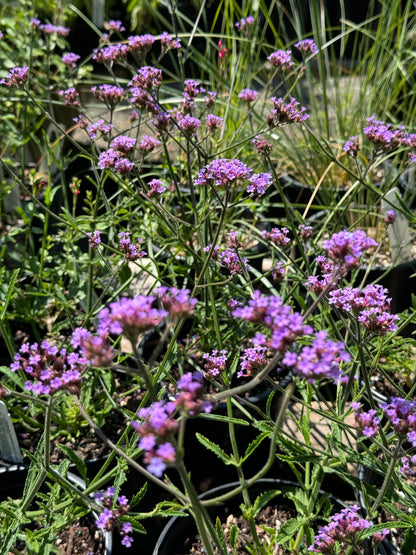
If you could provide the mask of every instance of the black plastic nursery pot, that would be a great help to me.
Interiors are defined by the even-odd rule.
[[[10,499],[18,499],[22,497],[28,470],[28,465],[13,465],[5,471],[3,466],[0,470],[0,501]],[[103,531],[103,544],[102,555],[113,555],[113,532]],[[85,490],[86,484],[84,480],[72,472],[67,472],[67,479],[80,489]],[[85,516],[82,520],[83,525],[94,530],[93,535],[96,529],[95,520],[99,516],[94,512]]]
[[[188,553],[193,540],[197,534],[196,527],[191,517],[183,517],[177,516],[170,519],[163,530],[153,551],[153,555],[184,555]],[[293,488],[298,488],[299,484],[290,480],[268,478],[260,480],[248,490],[252,502],[259,495],[268,490],[277,490],[283,492]],[[242,495],[237,495],[221,506],[209,507],[208,512],[214,523],[217,517],[223,522],[231,515],[241,514],[239,507],[242,502]],[[209,499],[223,494],[237,487],[240,482],[232,482],[210,490],[199,496],[202,500]],[[271,500],[270,506],[277,507],[281,506],[287,511],[295,516],[296,512],[294,506],[291,501],[279,494]],[[332,513],[340,511],[347,506],[345,502],[336,496],[329,495],[329,499],[333,507]],[[324,490],[320,490],[320,495],[328,495]],[[276,522],[271,522],[270,527],[275,528]]]

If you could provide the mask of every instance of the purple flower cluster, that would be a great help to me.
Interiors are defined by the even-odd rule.
[[[248,179],[251,175],[252,171],[247,165],[237,159],[216,159],[200,170],[198,175],[194,182],[198,186],[207,186],[211,185],[219,187],[229,188],[234,185],[239,181]]]
[[[293,63],[291,59],[291,50],[284,51],[286,50],[279,50],[269,55],[267,59],[271,62],[272,65],[282,70],[286,70],[293,66]]]
[[[98,166],[103,169],[112,169],[117,173],[124,175],[131,172],[134,167],[134,163],[128,158],[133,155],[136,144],[136,139],[128,136],[120,135],[113,140],[110,144],[110,148],[99,155]]]
[[[152,47],[155,41],[155,36],[148,34],[143,35],[136,35],[128,37],[128,48],[130,53],[138,55],[142,59],[146,58],[145,57]]]
[[[59,96],[63,97],[64,103],[67,107],[68,106],[80,107],[79,95],[75,88],[71,86],[71,88],[64,90],[59,91]]]
[[[267,123],[270,128],[274,128],[280,125],[301,122],[305,121],[309,116],[306,112],[306,107],[299,108],[299,102],[292,97],[289,102],[285,104],[282,98],[271,97],[271,101],[273,102],[274,108],[267,118]]]
[[[242,100],[247,103],[254,102],[257,98],[259,94],[258,91],[257,91],[250,89],[244,89],[238,94],[238,98]]]
[[[396,220],[396,212],[393,210],[387,210],[385,213],[385,217],[384,219],[385,223],[389,224],[393,224]]]
[[[162,54],[166,54],[169,50],[175,49],[179,49],[181,46],[181,39],[179,38],[173,37],[169,34],[167,32],[163,32],[160,36],[159,38],[160,38]]]
[[[337,266],[334,262],[327,259],[323,256],[319,256],[315,259],[321,272],[321,276],[309,276],[306,285],[308,289],[316,293],[320,293],[324,290],[336,287],[336,281],[339,279],[340,275],[344,275],[346,272],[345,268]]]
[[[157,179],[154,179],[149,182],[149,190],[147,194],[150,198],[158,198],[162,193],[166,191],[166,187],[163,185],[161,181]]]
[[[257,346],[244,349],[242,354],[240,358],[240,366],[241,370],[237,373],[237,377],[249,377],[256,373],[263,368],[267,364],[268,360],[267,355],[268,351],[266,347],[262,346]]]
[[[157,289],[157,293],[161,304],[168,314],[169,319],[175,322],[193,315],[197,299],[190,297],[190,289],[178,289],[173,287],[169,288],[164,286]]]
[[[377,434],[379,430],[380,418],[378,417],[377,410],[371,409],[366,412],[361,411],[362,406],[361,403],[353,402],[351,405],[355,412],[355,425],[365,437],[371,437]]]
[[[380,406],[388,418],[393,429],[397,435],[401,438],[407,437],[410,443],[415,447],[416,445],[416,401],[412,401],[397,397],[392,397],[389,403],[382,403]]]
[[[96,520],[96,526],[100,529],[111,531],[116,527],[118,527],[121,538],[121,544],[125,547],[130,548],[133,542],[133,538],[128,534],[132,532],[132,526],[130,522],[120,522],[120,518],[125,516],[129,512],[130,508],[128,500],[125,496],[116,496],[116,487],[111,487],[104,491],[97,492],[93,495],[95,500],[105,508]]]
[[[62,26],[58,26],[48,23],[42,24],[38,18],[32,18],[31,21],[33,28],[41,30],[45,35],[51,35],[55,34],[60,37],[65,37],[69,35],[70,29],[66,27]]]
[[[97,248],[101,242],[100,230],[96,230],[93,232],[87,232],[86,234],[88,238],[90,248]]]
[[[290,242],[290,238],[288,237],[289,231],[287,228],[284,227],[280,228],[273,228],[270,232],[266,230],[262,231],[263,237],[267,240],[271,240],[275,245],[279,247],[283,247]]]
[[[253,174],[249,179],[250,183],[247,187],[247,192],[253,194],[261,196],[264,194],[272,182],[272,175],[269,173],[262,173],[258,174]]]
[[[94,335],[89,331],[81,327],[79,327],[74,330],[71,340],[71,344],[74,349],[78,348],[83,358],[93,367],[100,368],[110,367],[115,355],[115,353],[109,341],[107,330],[103,327],[99,329],[98,335]]]
[[[400,472],[407,477],[416,475],[416,454],[411,456],[410,455],[404,456],[401,458],[401,462],[402,466],[400,468]]]
[[[113,125],[111,124],[107,124],[103,119],[99,119],[98,121],[87,125],[86,130],[91,140],[96,140],[97,136],[98,133],[102,133],[104,135],[108,135],[113,127]]]
[[[143,135],[139,141],[137,146],[138,150],[143,156],[153,151],[157,146],[161,144],[161,142],[153,137],[147,135]]]
[[[201,125],[201,120],[188,114],[180,118],[178,122],[178,127],[183,133],[187,137],[191,137],[195,136],[197,132]]]
[[[376,241],[368,236],[366,234],[363,230],[358,230],[351,232],[344,230],[343,231],[333,234],[330,239],[323,241],[323,248],[328,251],[328,257],[338,265],[343,266],[347,269],[359,267],[359,259],[365,251],[378,245]]]
[[[139,295],[132,299],[128,298],[123,298],[118,302],[113,302],[107,307],[101,310],[99,314],[100,328],[108,329],[110,333],[125,335],[132,343],[136,342],[139,335],[144,332],[160,324],[163,318],[167,316],[167,312],[162,309],[152,307],[157,299],[155,296]]]
[[[366,119],[368,124],[363,130],[363,131],[369,141],[373,143],[376,149],[387,150],[385,149],[392,150],[398,148],[405,140],[405,136],[404,127],[402,126],[395,130],[391,130],[391,125],[382,121],[376,120],[373,116]]]
[[[395,322],[400,317],[391,314],[390,305],[391,300],[388,296],[388,291],[379,284],[374,285],[370,284],[363,289],[357,288],[347,287],[343,289],[338,289],[330,292],[328,302],[344,312],[353,314],[364,326],[368,330],[378,335],[384,335],[388,332],[392,332],[397,330],[397,326]]]
[[[279,283],[283,281],[285,277],[286,273],[286,271],[284,267],[283,268],[283,263],[279,262],[271,269],[272,275],[272,279],[277,282]]]
[[[227,356],[228,352],[225,350],[217,351],[219,350],[214,350],[210,353],[205,353],[202,358],[205,360],[204,367],[207,377],[217,377],[225,371],[227,367]]]
[[[125,95],[124,89],[120,87],[107,84],[103,84],[101,85],[92,87],[91,90],[95,98],[105,103],[110,109],[114,109],[116,105],[120,103],[124,99]]]
[[[220,117],[213,114],[207,114],[206,119],[206,127],[208,131],[213,132],[221,128],[224,124],[224,120]]]
[[[124,254],[126,260],[134,261],[147,255],[146,251],[140,250],[140,246],[143,241],[144,240],[140,238],[136,244],[131,243],[130,238],[130,232],[121,232],[118,234],[119,240],[119,244],[120,248]]]
[[[278,296],[263,296],[260,291],[255,291],[251,300],[244,306],[238,306],[232,311],[232,315],[250,322],[262,324],[268,327],[271,331],[271,337],[267,338],[264,334],[257,333],[252,342],[257,346],[263,346],[274,351],[278,350],[284,352],[289,348],[298,337],[312,333],[313,329],[311,326],[303,324],[301,313],[294,312],[290,306],[283,304],[282,299]]]
[[[80,56],[74,53],[70,52],[66,53],[62,56],[62,62],[69,68],[75,69],[77,63],[80,58]]]
[[[235,249],[227,249],[223,251],[218,251],[217,255],[219,262],[223,265],[229,270],[231,275],[239,274],[243,273],[242,266],[248,269],[248,260],[244,257],[240,257]],[[203,249],[207,251],[207,248]]]
[[[346,153],[354,158],[356,158],[360,147],[356,137],[350,137],[345,143],[343,149]]]
[[[121,63],[126,60],[129,50],[127,44],[116,43],[118,44],[114,44],[108,45],[98,49],[95,49],[93,55],[93,59],[100,63],[111,66],[115,62]]]
[[[120,20],[109,20],[108,22],[104,22],[104,27],[107,31],[114,32],[114,31],[119,32],[125,31],[125,28]]]
[[[305,54],[314,54],[318,52],[319,50],[316,44],[313,39],[304,39],[300,41],[299,41],[293,45],[298,49],[298,50]]]
[[[282,362],[287,366],[292,367],[295,373],[305,378],[311,383],[320,378],[329,378],[337,381],[341,379],[342,373],[340,366],[341,362],[350,362],[350,357],[345,349],[345,345],[341,342],[334,342],[327,338],[327,332],[321,331],[315,334],[311,346],[304,346],[299,353],[287,352],[284,357]]]
[[[141,421],[132,421],[131,425],[141,437],[138,447],[145,451],[143,460],[147,467],[148,471],[156,476],[161,477],[168,464],[175,464],[176,456],[174,444],[174,435],[180,426],[175,415],[184,415],[195,416],[201,412],[210,412],[211,404],[202,400],[203,388],[203,376],[201,372],[183,374],[177,384],[178,391],[173,401],[157,401],[150,406],[139,410],[138,415]]]
[[[261,136],[257,136],[252,141],[255,146],[256,149],[259,154],[265,156],[269,155],[273,147],[273,144],[264,139],[261,138]]]
[[[31,344],[25,342],[21,347],[19,351],[15,356],[14,361],[10,367],[13,372],[19,371],[23,371],[31,377],[31,381],[27,381],[24,386],[27,391],[31,391],[37,395],[51,395],[59,390],[66,389],[73,393],[78,393],[81,380],[81,375],[86,362],[84,358],[77,353],[67,353],[66,349],[59,349],[44,340],[39,347],[38,343]]]
[[[299,227],[299,234],[301,239],[305,241],[306,241],[312,236],[313,232],[313,227],[308,225],[302,224],[300,224]]]
[[[28,73],[29,69],[26,65],[25,67],[15,67],[9,70],[8,76],[0,81],[0,85],[5,85],[9,87],[17,87],[15,88],[21,87],[25,84],[28,78]]]
[[[315,538],[314,542],[308,549],[308,551],[325,555],[335,555],[346,552],[349,546],[356,546],[360,544],[363,532],[373,526],[371,522],[360,517],[358,513],[359,509],[358,505],[354,505],[344,509],[332,516],[328,524],[320,528],[318,533]],[[373,536],[373,543],[380,543],[386,536],[389,532],[386,528],[380,532],[376,532]]]
[[[235,26],[238,32],[246,34],[248,36],[251,32],[251,30],[255,22],[255,20],[253,16],[248,16],[245,18],[243,18],[239,21],[235,23]]]

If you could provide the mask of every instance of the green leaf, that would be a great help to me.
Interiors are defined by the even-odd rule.
[[[254,502],[252,506],[248,507],[244,506],[244,504],[240,506],[243,516],[248,520],[256,517],[259,512],[263,509],[263,507],[267,506],[274,497],[281,494],[281,490],[268,490],[257,497]]]
[[[279,531],[276,537],[276,542],[278,545],[283,544],[292,539],[299,529],[302,523],[301,519],[296,518],[292,518],[285,522]]]
[[[147,482],[146,482],[139,491],[134,495],[129,504],[131,508],[136,506],[141,500],[144,496],[147,490],[148,485]]]
[[[80,475],[85,482],[87,479],[87,468],[85,463],[77,454],[74,450],[69,447],[65,445],[58,444],[58,448],[65,454],[76,467]]]
[[[264,432],[263,433],[256,437],[247,447],[244,455],[241,460],[244,462],[256,449],[261,442],[268,437],[268,433]]]
[[[7,310],[13,291],[15,285],[20,271],[19,269],[15,269],[9,279],[6,293],[6,297],[3,304],[2,310],[0,314],[0,320],[4,320],[5,319]]]
[[[229,540],[231,547],[235,550],[237,545],[238,535],[238,527],[235,525],[237,524],[233,524],[230,530],[229,535]]]
[[[226,550],[226,544],[224,535],[223,530],[220,519],[217,516],[216,523],[216,530],[218,538],[224,550]]]
[[[199,414],[200,418],[202,418],[210,420],[220,421],[228,423],[241,424],[239,425],[249,426],[248,422],[244,420],[232,417],[220,415],[218,414],[211,414],[205,413],[200,415]]]
[[[227,465],[236,465],[236,464],[232,457],[228,455],[216,444],[204,436],[196,432],[196,436],[199,442],[206,448],[211,451],[215,454]]]

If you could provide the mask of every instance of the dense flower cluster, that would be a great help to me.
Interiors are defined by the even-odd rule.
[[[45,340],[40,345],[37,343],[30,344],[24,343],[14,357],[14,361],[10,367],[13,372],[22,371],[30,376],[31,380],[26,382],[24,387],[27,391],[31,391],[37,395],[51,395],[59,390],[66,389],[73,393],[77,393],[79,389],[79,385],[81,381],[81,375],[86,362],[84,358],[77,353],[67,353],[66,349],[59,349]]]
[[[252,342],[257,346],[264,346],[274,351],[278,350],[284,352],[289,348],[298,337],[312,333],[314,329],[310,326],[304,324],[300,313],[294,312],[290,306],[283,304],[282,299],[278,296],[263,296],[260,291],[255,291],[251,300],[244,306],[237,306],[232,312],[233,316],[247,320],[253,323],[258,323],[267,326],[271,331],[271,337],[267,338],[264,334],[257,333]]]
[[[373,143],[376,149],[387,149],[392,150],[397,148],[405,141],[405,134],[404,127],[402,126],[395,130],[391,130],[391,125],[382,121],[376,120],[373,116],[366,119],[368,124],[363,130],[363,131],[369,141]]]
[[[194,183],[199,186],[205,186],[212,185],[219,187],[229,188],[237,183],[238,181],[247,179],[252,175],[252,170],[245,164],[239,160],[235,159],[231,160],[227,159],[217,159],[201,169]]]
[[[244,34],[249,35],[253,26],[255,22],[255,20],[253,16],[248,16],[245,18],[243,18],[239,21],[235,23],[235,26],[238,32],[243,33],[244,31]]]
[[[99,331],[98,335],[94,335],[85,328],[79,327],[74,330],[71,340],[71,344],[74,349],[78,349],[87,363],[94,367],[110,367],[115,356],[115,352],[110,344],[107,331],[103,326]]]
[[[108,45],[98,49],[94,50],[93,59],[100,63],[111,66],[115,62],[121,63],[126,60],[129,50],[127,45],[119,43],[120,44],[114,44]]]
[[[354,158],[356,158],[359,150],[360,148],[359,143],[356,138],[357,137],[350,137],[345,143],[343,149],[346,153]]]
[[[361,411],[362,404],[354,401],[351,405],[355,412],[355,424],[362,434],[367,437],[371,437],[377,434],[379,429],[380,419],[376,409],[371,409],[366,412]]]
[[[102,118],[97,121],[87,125],[86,130],[91,140],[96,140],[97,138],[98,133],[100,133],[104,135],[108,135],[113,127],[113,125],[111,124],[107,124]]]
[[[267,118],[267,123],[270,128],[274,128],[280,125],[301,122],[305,121],[309,116],[306,112],[306,107],[299,108],[299,102],[293,98],[286,104],[282,98],[271,97],[271,101],[273,102],[274,108]]]
[[[62,62],[69,68],[75,69],[77,63],[80,58],[80,56],[74,53],[70,52],[66,53],[62,56]]]
[[[237,374],[237,377],[249,377],[257,372],[267,364],[268,360],[267,355],[268,351],[266,347],[262,346],[256,346],[244,349],[240,358],[240,370]]]
[[[64,103],[65,105],[69,106],[80,107],[81,105],[79,99],[79,94],[74,87],[71,87],[71,88],[64,90],[59,91],[59,96],[63,97]]]
[[[124,297],[118,302],[113,302],[99,313],[100,328],[108,329],[110,333],[125,335],[132,343],[136,342],[138,336],[142,333],[160,324],[163,319],[168,314],[165,310],[152,307],[157,299],[155,296],[150,296],[139,295],[132,299]]]
[[[207,377],[215,377],[219,375],[225,371],[227,366],[227,356],[228,352],[225,350],[217,351],[219,350],[214,350],[210,353],[205,353],[202,358],[205,360],[204,367]]]
[[[406,437],[413,446],[416,447],[416,401],[407,400],[399,397],[392,397],[389,403],[381,403],[380,406],[388,418],[393,429],[398,436],[402,439]]]
[[[328,302],[344,312],[351,313],[363,324],[365,328],[373,333],[380,335],[384,335],[388,332],[392,332],[397,330],[397,326],[394,322],[400,318],[396,315],[391,314],[389,292],[379,284],[371,284],[362,289],[358,288],[347,287],[343,289],[338,289],[330,292]]]
[[[169,288],[164,286],[158,288],[156,292],[163,307],[167,311],[169,319],[173,321],[179,321],[179,320],[193,315],[197,299],[190,297],[190,289],[178,289],[173,287]]]
[[[300,41],[299,41],[293,45],[298,49],[298,50],[305,54],[314,54],[318,52],[319,50],[316,44],[313,39],[304,39]]]
[[[362,230],[358,230],[351,232],[345,230],[333,234],[330,239],[323,241],[323,248],[328,251],[328,257],[337,264],[343,266],[347,269],[359,267],[359,259],[365,251],[378,245],[376,241],[370,237]]]
[[[131,425],[141,437],[138,447],[145,451],[143,460],[147,467],[148,471],[156,476],[161,477],[168,464],[175,464],[176,456],[174,441],[174,435],[178,429],[179,425],[176,415],[186,414],[190,416],[195,416],[201,412],[210,412],[212,405],[202,400],[203,388],[203,376],[201,372],[185,373],[177,382],[177,393],[173,401],[159,401],[154,403],[149,407],[140,409],[138,415],[141,421],[132,421]]]
[[[28,79],[28,73],[29,69],[26,65],[25,67],[15,67],[9,70],[7,77],[1,80],[0,84],[5,85],[9,87],[20,87],[24,85]]]
[[[101,241],[101,235],[99,230],[96,230],[92,232],[87,232],[86,234],[88,238],[90,248],[96,248],[100,245]]]
[[[121,232],[118,234],[119,240],[119,244],[120,248],[124,254],[126,260],[134,261],[147,255],[146,251],[140,250],[141,243],[144,241],[140,238],[136,244],[131,243],[130,238],[130,232]]]
[[[129,512],[130,508],[128,500],[125,496],[116,496],[116,487],[111,487],[104,491],[96,492],[94,495],[94,499],[105,508],[96,520],[96,526],[100,529],[111,531],[118,527],[121,538],[121,544],[125,547],[131,547],[134,539],[129,535],[132,531],[132,527],[131,523],[127,521],[121,522],[120,518],[125,516]]]
[[[103,169],[112,169],[117,173],[124,175],[132,171],[134,167],[134,162],[129,159],[133,154],[136,144],[136,139],[128,136],[120,135],[113,140],[110,144],[110,148],[99,155],[98,166]]]
[[[346,550],[350,546],[358,546],[361,542],[362,536],[362,532],[372,527],[374,525],[369,521],[360,517],[358,513],[359,509],[358,505],[353,505],[344,509],[332,516],[330,522],[326,525],[320,528],[318,533],[315,538],[314,542],[308,549],[308,551],[325,555],[336,555]],[[381,533],[378,532],[373,535],[373,543],[378,543],[382,541],[390,531],[383,529]]]
[[[288,69],[294,65],[291,59],[291,51],[289,50],[285,51],[283,50],[279,50],[269,55],[267,59],[271,62],[272,65],[282,70]]]
[[[311,346],[303,346],[300,353],[288,352],[285,355],[282,362],[287,366],[292,368],[296,374],[305,378],[312,383],[317,379],[324,377],[336,381],[341,379],[342,373],[340,366],[341,362],[350,362],[350,357],[345,349],[345,345],[341,342],[334,342],[327,337],[327,332],[321,331],[315,334]]]
[[[267,240],[271,240],[276,246],[283,247],[290,242],[290,238],[288,237],[289,231],[287,228],[283,227],[281,228],[273,228],[270,232],[264,229],[262,232],[263,237]]]
[[[101,85],[92,87],[91,91],[93,92],[94,97],[103,102],[111,109],[112,109],[124,99],[125,95],[124,89],[120,87],[106,84]]]
[[[249,103],[255,101],[259,95],[258,91],[257,91],[250,89],[244,89],[238,94],[238,98],[239,98],[245,102]]]
[[[164,192],[166,191],[166,188],[161,181],[157,179],[154,179],[149,182],[149,187],[148,196],[152,198],[156,197],[157,198]]]

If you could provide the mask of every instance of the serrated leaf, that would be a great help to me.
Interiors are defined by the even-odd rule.
[[[132,498],[129,504],[131,508],[135,507],[141,500],[144,496],[147,490],[148,485],[147,482],[142,486],[142,487]]]
[[[247,447],[244,455],[241,460],[244,462],[256,449],[261,442],[268,437],[268,433],[264,432],[263,433],[256,437]]]
[[[280,529],[277,534],[276,539],[276,544],[280,545],[285,543],[294,537],[294,536],[298,531],[302,523],[300,519],[296,518],[292,518],[285,522]]]
[[[238,528],[236,524],[233,524],[230,530],[229,535],[229,541],[231,546],[235,551],[236,547],[238,538]]]
[[[220,519],[217,516],[216,521],[216,528],[217,536],[220,542],[225,551],[226,547],[226,544],[224,535],[223,530]]]
[[[281,494],[281,490],[269,490],[259,495],[256,499],[253,505],[254,512],[253,517],[255,517],[264,506],[268,505],[273,498]]]
[[[219,446],[204,436],[196,432],[196,437],[201,444],[206,448],[211,451],[215,454],[227,465],[236,465],[235,461],[233,460],[231,456],[227,455]]]
[[[76,467],[80,475],[85,482],[87,479],[87,468],[85,463],[77,454],[74,450],[69,447],[65,445],[58,444],[58,448],[65,454]]]

